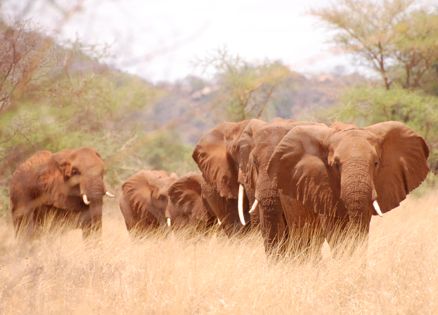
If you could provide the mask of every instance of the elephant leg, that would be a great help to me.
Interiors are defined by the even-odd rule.
[[[331,250],[332,256],[335,258],[337,258],[344,254],[351,255],[359,242],[366,242],[367,240],[368,233],[364,233],[356,230],[349,220],[347,216],[342,217],[328,217],[324,218],[324,224],[326,232],[326,238]]]
[[[102,204],[96,204],[90,206],[89,210],[82,213],[81,221],[82,235],[83,239],[86,239],[92,236],[95,237],[100,237],[102,233]]]
[[[33,213],[30,213],[30,214],[19,216],[13,218],[13,222],[17,239],[26,240],[30,240],[34,239],[37,235],[37,226]]]
[[[250,225],[243,226],[240,222],[238,215],[238,211],[237,207],[238,199],[229,199],[223,198],[222,202],[225,206],[225,213],[222,222],[221,226],[222,226],[226,234],[230,237],[239,233],[243,233],[249,231]]]
[[[129,204],[126,200],[124,196],[122,196],[122,198],[120,200],[119,206],[121,210],[122,214],[124,218],[125,224],[128,231],[129,232],[135,227],[136,223],[136,221],[132,212],[132,210]]]
[[[32,204],[30,200],[25,203],[20,202],[12,205],[11,214],[12,212],[12,219],[16,238],[24,239],[28,240],[32,239],[35,235],[35,230],[34,213],[35,209],[31,208],[28,204]]]
[[[325,239],[322,227],[320,224],[318,216],[311,210],[306,209],[299,201],[281,193],[279,194],[288,228],[290,237],[290,241],[289,251],[292,257],[305,260],[311,257],[317,258],[321,258],[321,249]]]
[[[265,251],[267,255],[280,257],[285,253],[287,245],[288,233],[285,218],[284,220],[283,212],[279,198],[275,196],[275,192],[266,197],[261,192],[259,199],[260,226],[264,240]]]

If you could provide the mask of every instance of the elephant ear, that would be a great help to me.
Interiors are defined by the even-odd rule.
[[[72,153],[72,150],[64,150],[53,154],[52,158],[55,162],[56,165],[59,170],[64,178],[64,180],[66,180],[70,178],[72,174],[72,166],[70,162]]]
[[[122,189],[124,193],[128,200],[131,207],[139,216],[143,216],[147,213],[151,213],[160,223],[165,223],[165,216],[163,211],[161,211],[153,206],[153,201],[154,195],[157,195],[158,188],[149,182],[151,179],[151,174],[146,171],[141,171],[130,178],[122,185]]]
[[[365,128],[380,137],[382,151],[380,159],[380,164],[377,175],[375,179],[375,183],[379,204],[382,211],[386,212],[398,206],[401,201],[405,199],[407,194],[420,185],[427,175],[429,171],[427,160],[429,153],[429,149],[424,139],[419,135],[402,123],[394,121],[389,121],[370,126]]]
[[[327,163],[328,149],[327,147],[328,139],[334,132],[334,130],[324,125],[310,125],[308,126],[298,126],[290,130],[282,139],[276,147],[272,155],[268,164],[267,171],[269,176],[282,192],[298,200],[307,208],[319,213],[332,214],[335,210],[337,198],[336,195],[336,183]]]
[[[204,219],[206,211],[203,204],[201,194],[201,188],[202,176],[195,174],[197,175],[189,175],[182,177],[171,185],[168,190],[169,198],[174,206],[176,211],[185,215],[192,215],[196,219],[200,220]]]
[[[231,156],[227,150],[226,140],[223,133],[219,130],[215,129],[202,137],[195,148],[192,156],[201,171],[204,178],[207,182],[214,186],[222,197],[229,198],[236,198],[238,189],[237,172],[236,167]]]

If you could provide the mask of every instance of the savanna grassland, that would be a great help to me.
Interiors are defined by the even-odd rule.
[[[89,1],[0,0],[0,314],[359,314],[438,314],[438,195],[436,175],[438,171],[438,8],[421,5],[423,1],[397,0],[335,0],[331,6],[310,12],[327,28],[336,51],[347,53],[367,71],[361,74],[350,69],[317,74],[301,73],[282,60],[248,60],[225,48],[201,58],[199,66],[211,72],[211,78],[192,74],[174,82],[154,82],[145,77],[130,74],[112,64],[107,51],[98,45],[82,43],[78,40],[60,40],[63,30],[76,16],[84,19],[79,25],[88,25],[82,13]],[[217,228],[204,235],[183,231],[170,232],[166,228],[133,241],[127,233],[117,202],[107,200],[104,209],[103,234],[101,241],[83,241],[79,230],[47,235],[31,243],[19,243],[14,237],[9,208],[9,185],[11,176],[17,166],[39,150],[57,151],[86,146],[95,148],[105,161],[107,188],[120,196],[120,185],[139,169],[161,169],[181,175],[198,170],[192,158],[193,149],[201,135],[221,122],[257,118],[269,121],[276,117],[331,123],[341,121],[363,127],[388,120],[401,121],[425,138],[430,150],[429,161],[431,173],[419,192],[411,193],[399,208],[372,220],[368,248],[358,248],[354,256],[346,255],[333,259],[327,246],[323,247],[323,259],[314,259],[304,262],[286,258],[276,261],[266,259],[260,232],[228,238]],[[36,14],[42,19],[59,17],[60,22],[50,33],[40,28],[32,18]],[[5,4],[25,3],[15,22],[3,9]],[[134,48],[122,46],[124,52]],[[144,62],[154,63],[146,56]]]
[[[288,314],[292,313],[317,314],[433,314],[438,308],[438,247],[435,242],[438,231],[438,191],[432,191],[419,198],[411,196],[400,207],[380,218],[373,217],[368,249],[359,249],[354,256],[345,255],[333,260],[327,245],[323,249],[323,259],[302,263],[286,259],[276,262],[266,260],[261,236],[257,233],[230,239],[216,230],[205,236],[183,232],[168,233],[164,231],[151,234],[140,240],[131,240],[127,233],[118,206],[107,203],[104,212],[103,238],[99,243],[83,241],[79,230],[60,235],[46,236],[32,244],[20,245],[14,238],[11,223],[5,218],[1,219],[0,236],[0,314]],[[367,256],[365,268],[362,261]]]

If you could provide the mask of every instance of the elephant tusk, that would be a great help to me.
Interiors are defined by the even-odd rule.
[[[171,218],[168,217],[167,220],[167,226],[170,227],[171,227]]]
[[[220,219],[218,217],[217,221],[218,219],[218,225],[220,226],[222,223]]]
[[[373,206],[377,214],[381,217],[383,217],[383,213],[382,213],[379,205],[376,199],[375,201],[374,199]]]
[[[245,226],[246,224],[243,211],[243,199],[244,189],[243,185],[240,184],[239,186],[238,199],[238,213],[241,224]]]
[[[108,191],[106,191],[105,195],[109,197],[110,198],[114,198],[115,196],[115,195]]]
[[[89,205],[90,203],[90,201],[88,199],[86,194],[83,194],[82,197],[84,204]]]
[[[258,200],[256,198],[250,210],[249,211],[250,214],[254,212],[258,204]]]

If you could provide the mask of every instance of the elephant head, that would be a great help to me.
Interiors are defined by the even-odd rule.
[[[425,178],[429,170],[427,163],[429,151],[424,139],[402,123],[390,121],[373,125],[366,128],[357,128],[353,126],[337,124],[336,129],[325,126],[299,126],[289,131],[277,146],[269,162],[267,170],[270,177],[274,179],[282,191],[300,201],[306,208],[332,216],[346,216],[351,224],[367,233],[371,215],[386,212],[398,206],[408,193],[417,187]]]
[[[225,122],[220,124],[206,134],[201,138],[196,146],[192,156],[201,171],[205,181],[214,187],[221,197],[230,199],[237,198],[238,186],[238,178],[239,166],[229,150],[229,144],[239,137],[245,127],[249,121],[242,121],[240,122]]]
[[[92,206],[94,204],[101,203],[103,196],[110,193],[106,191],[103,179],[104,173],[104,163],[99,154],[93,148],[79,148],[81,149],[64,150],[57,153],[53,154],[52,158],[62,177],[62,184],[57,188],[62,192],[59,194],[68,197],[81,197],[84,204]]]
[[[240,135],[234,139],[234,141],[228,143],[227,149],[233,159],[237,164],[239,169],[238,180],[241,184],[245,182],[245,177],[248,171],[248,165],[250,154],[253,149],[255,145],[254,137],[258,130],[259,130],[268,123],[258,119],[251,119],[247,124]]]
[[[250,155],[256,144],[254,138],[258,131],[264,127],[267,123],[258,119],[250,119],[238,138],[237,136],[233,141],[227,143],[227,149],[238,169],[238,181],[239,185],[238,204],[238,212],[240,221],[242,225],[246,225],[246,220],[244,210],[244,199],[245,195],[251,205],[253,205],[255,198],[254,184],[252,180],[250,162]]]
[[[181,227],[189,225],[196,227],[208,227],[214,220],[213,214],[209,213],[202,198],[202,189],[201,189],[203,180],[202,175],[193,173],[184,176],[180,178],[171,185],[168,190],[169,202],[168,208],[166,211],[166,215],[171,221],[172,226]]]
[[[130,177],[122,186],[123,195],[120,201],[120,207],[128,230],[135,228],[142,230],[155,226],[164,225],[166,221],[166,211],[169,203],[168,192],[168,188],[176,181],[177,177],[174,173],[170,174],[165,171],[159,170],[143,170]]]
[[[80,148],[78,149],[69,149],[53,154],[52,159],[62,178],[60,184],[53,186],[53,205],[58,208],[63,209],[75,209],[88,208],[87,214],[84,218],[83,223],[84,227],[90,225],[97,229],[101,229],[101,221],[103,201],[103,196],[115,197],[111,193],[107,192],[105,186],[103,178],[104,174],[104,163],[100,155],[93,148]],[[85,229],[84,236],[86,236],[91,232]],[[78,205],[78,200],[84,204],[82,206]]]

